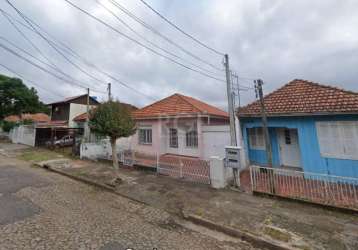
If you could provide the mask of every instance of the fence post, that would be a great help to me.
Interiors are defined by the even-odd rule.
[[[251,166],[249,167],[250,177],[251,187],[251,191],[254,191],[253,174],[253,166]]]
[[[159,173],[159,167],[160,169],[159,162],[159,155],[157,151],[156,153],[156,169],[157,171],[155,172]]]
[[[180,164],[180,178],[183,178],[183,164],[181,159],[179,160],[180,162],[179,166]]]

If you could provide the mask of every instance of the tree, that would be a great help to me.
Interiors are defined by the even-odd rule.
[[[0,120],[9,115],[20,115],[23,113],[36,113],[40,112],[49,113],[48,107],[40,101],[35,88],[29,88],[23,83],[21,79],[8,77],[0,74]]]
[[[112,153],[113,167],[117,170],[119,167],[118,163],[118,159],[116,151],[116,140],[123,137],[127,137],[133,135],[136,130],[135,123],[132,119],[131,114],[131,108],[127,105],[121,103],[117,101],[109,101],[102,104],[97,107],[90,112],[90,117],[89,126],[92,132],[98,135],[103,136],[109,136],[112,149]]]

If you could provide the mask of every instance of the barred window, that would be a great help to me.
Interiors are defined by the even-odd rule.
[[[196,130],[192,130],[194,131],[188,131],[186,134],[186,146],[189,147],[196,147],[194,148],[198,147],[198,135]]]
[[[173,128],[170,128],[169,131],[169,144],[171,148],[178,148],[178,130]]]
[[[140,128],[139,131],[139,144],[152,144],[152,129],[150,128]]]

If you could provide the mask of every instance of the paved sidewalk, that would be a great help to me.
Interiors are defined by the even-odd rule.
[[[192,215],[209,221],[245,232],[262,239],[284,246],[300,249],[358,249],[358,216],[346,214],[304,204],[293,202],[254,196],[248,193],[239,192],[227,189],[223,190],[215,190],[206,185],[195,184],[174,179],[151,172],[122,167],[117,174],[123,181],[115,187],[115,191],[121,194],[165,210],[173,214],[182,215]],[[64,164],[58,161],[49,165],[53,168],[71,175],[88,179],[106,185],[112,181],[115,173],[109,164],[87,161],[71,160]]]

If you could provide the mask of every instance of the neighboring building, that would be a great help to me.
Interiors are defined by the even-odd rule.
[[[274,167],[284,167],[302,170],[306,172],[320,173],[341,176],[358,177],[358,93],[344,90],[307,81],[296,79],[264,97],[264,101],[268,117],[268,123]],[[266,165],[267,163],[264,138],[260,113],[260,106],[258,100],[238,110],[244,141],[248,158],[252,164]]]
[[[75,125],[75,127],[80,128],[84,128],[85,124],[87,120],[87,112],[80,114],[73,118],[73,121]],[[138,108],[130,104],[124,103],[120,103],[123,105],[127,106],[127,107],[130,111],[134,111],[138,109]],[[95,134],[91,133],[90,132],[90,137],[89,141],[91,142],[96,141],[99,139]]]
[[[20,122],[26,120],[32,121],[35,123],[43,123],[48,122],[50,121],[50,117],[47,114],[43,113],[38,113],[32,114],[26,113],[19,116],[17,115],[11,115],[4,118],[5,121],[12,122]]]
[[[76,127],[80,127],[83,128],[85,123],[87,119],[87,112],[83,112],[85,113],[82,113],[78,115],[73,118],[73,122],[74,122]],[[138,108],[130,104],[124,103],[120,103],[123,105],[127,106],[127,107],[130,111],[134,111],[138,109]]]
[[[193,98],[179,94],[175,94],[143,108],[133,112],[133,117],[137,124],[137,131],[132,140],[132,147],[136,150],[150,154],[157,154],[159,155],[168,154],[193,157],[207,159],[211,156],[215,155],[220,156],[224,156],[224,146],[229,145],[230,141],[229,130],[229,118],[227,112],[221,110],[215,107]]]
[[[23,114],[19,116],[15,115],[9,116],[4,119],[4,120],[12,122],[15,122],[19,124],[19,126],[16,126],[10,130],[9,135],[9,139],[14,143],[18,143],[33,146],[35,145],[36,133],[36,127],[46,123],[50,121],[50,117],[46,114],[42,113],[30,114],[26,113],[28,114]],[[25,125],[20,122],[24,122],[22,121],[32,121],[32,124],[29,124]]]
[[[51,119],[49,122],[41,124],[36,127],[36,141],[35,145],[38,146],[46,144],[49,140],[54,139],[58,139],[63,137],[71,133],[83,134],[83,127],[78,127],[76,122],[73,121],[74,118],[83,113],[87,111],[87,100],[88,94],[83,94],[85,95],[81,95],[67,98],[61,101],[55,102],[47,105],[51,107]],[[99,105],[99,102],[94,98],[90,96],[89,99],[89,108],[91,109]]]
[[[71,97],[61,101],[48,104],[51,108],[51,122],[59,123],[63,123],[70,128],[76,127],[76,123],[72,120],[79,115],[87,111],[87,94]],[[90,109],[100,104],[96,99],[90,96],[89,101]]]

